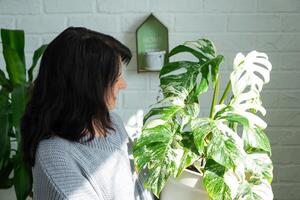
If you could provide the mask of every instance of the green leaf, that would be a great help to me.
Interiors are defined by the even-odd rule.
[[[185,104],[186,98],[188,95],[188,91],[184,88],[176,88],[170,85],[163,89],[164,98],[160,100],[156,103],[150,106],[156,105],[154,106],[158,107],[175,106],[178,106],[183,107]]]
[[[13,183],[12,179],[8,179],[10,178],[6,179],[1,179],[0,185],[0,189],[8,189],[12,187]]]
[[[207,91],[208,90],[210,74],[209,73],[209,68],[207,67],[202,67],[201,70],[201,75],[202,75],[200,83],[197,85],[196,86],[195,92],[194,94],[194,98],[198,98],[199,95]]]
[[[215,59],[212,60],[211,67],[211,74],[213,86],[213,88],[215,87],[217,79],[218,79],[219,70],[219,66],[222,61],[223,61],[224,57],[222,55],[218,55]]]
[[[25,65],[24,44],[24,32],[22,31],[1,29],[1,34],[3,49],[3,55],[5,60],[6,66],[7,71],[10,79],[13,85],[18,85],[26,82],[26,69]]]
[[[216,120],[224,120],[224,119],[228,122],[232,124],[233,123],[237,123],[247,128],[249,127],[249,122],[248,118],[237,112],[231,105],[227,106],[223,105],[225,106],[219,110],[215,113],[214,118]]]
[[[10,82],[6,77],[4,72],[0,69],[0,86],[2,86],[9,90],[10,92],[12,89],[12,87]]]
[[[199,50],[202,53],[207,57],[211,59],[213,57],[215,57],[216,53],[216,49],[214,45],[210,40],[206,39],[199,39],[195,41],[188,41],[184,43],[184,45],[192,47]]]
[[[219,66],[222,61],[223,61],[223,57],[222,55],[218,55],[218,56],[208,61],[202,65],[201,70],[202,77],[200,82],[199,85],[197,85],[194,96],[198,97],[198,96],[204,92],[206,92],[208,88],[209,82],[210,77],[211,77],[213,86],[213,88],[215,88],[217,79],[218,79]]]
[[[222,105],[216,105],[219,106],[218,111],[216,111],[216,113],[214,115],[214,119],[217,119],[226,114],[223,113],[232,112],[234,111],[234,108],[233,107],[229,105],[224,105],[224,104]]]
[[[192,54],[197,58],[200,60],[206,60],[208,59],[204,54],[199,51],[195,50],[192,48],[185,45],[179,45],[177,46],[171,50],[169,54],[168,53],[168,57],[170,57],[179,53],[184,53],[188,52]]]
[[[205,139],[211,132],[215,127],[213,125],[210,121],[209,119],[203,119],[200,118],[193,120],[191,124],[191,128],[193,132],[193,134],[194,142],[197,148],[199,154],[205,153],[204,152],[204,148],[207,144]]]
[[[172,119],[173,115],[174,115],[183,107],[179,106],[165,106],[167,107],[152,108],[144,117],[143,123],[145,124],[146,121],[153,116],[157,115],[158,116],[160,117],[158,118],[167,122],[168,120]]]
[[[174,173],[176,166],[174,163],[175,162],[164,162],[163,165],[161,165],[154,167],[150,170],[149,171],[146,177],[146,179],[144,183],[145,188],[147,188],[151,190],[156,196],[157,197],[159,197],[159,195],[166,183],[169,177],[173,175],[175,172]]]
[[[176,177],[179,177],[182,173],[184,169],[185,169],[193,163],[195,162],[198,157],[197,154],[193,153],[190,149],[191,148],[184,148],[184,152],[181,158],[178,169],[177,168],[177,172]]]
[[[188,116],[193,119],[198,117],[200,111],[199,104],[197,103],[189,103],[191,104],[186,104],[185,106]]]
[[[29,82],[32,82],[33,78],[33,71],[36,66],[37,63],[39,59],[42,55],[46,49],[47,47],[47,45],[43,45],[40,47],[36,50],[35,50],[32,60],[32,64],[29,70],[28,69]]]
[[[17,196],[17,200],[22,200],[26,199],[26,198],[32,190],[32,176],[31,169],[26,166],[23,162],[20,152],[17,152],[15,158],[14,175],[13,180],[15,188],[16,196]]]
[[[7,155],[6,157],[7,151],[10,151],[10,140],[8,135],[9,125],[8,117],[9,113],[8,114],[9,99],[8,101],[9,96],[8,92],[5,88],[1,88],[0,93],[0,111],[1,109],[0,116],[0,156],[0,160],[5,159],[7,159]],[[1,164],[0,166],[1,168]]]
[[[22,86],[15,87],[13,91],[12,92],[11,98],[12,98],[11,102],[12,116],[12,124],[15,128],[16,130],[16,136],[19,146],[20,144],[20,127],[21,119],[24,113],[28,97],[28,93],[27,89],[24,85],[20,85]]]
[[[172,62],[168,63],[165,65],[163,67],[160,71],[159,77],[161,78],[162,77],[171,72],[173,72],[179,69],[185,68],[187,69],[197,65],[198,63],[199,62],[185,61],[175,61],[177,62]]]
[[[217,118],[217,120],[225,119],[229,122],[236,122],[246,127],[249,127],[249,123],[247,118],[241,115],[235,113],[231,113],[229,112],[227,113],[223,113],[225,114]]]
[[[25,64],[25,56],[24,52],[25,40],[25,35],[23,30],[15,30],[5,29],[1,29],[1,36],[3,47],[4,47],[3,50],[8,46],[16,51],[22,63]]]
[[[133,154],[137,165],[137,169],[140,170],[145,167],[147,167],[147,174],[144,185],[148,188],[152,190],[154,194],[158,196],[164,186],[167,179],[172,175],[176,175],[176,164],[174,159],[176,158],[176,152],[172,149],[171,144],[174,138],[174,133],[169,126],[157,126],[150,129],[144,129],[141,137],[134,143]]]
[[[193,140],[190,138],[193,138],[193,133],[189,131],[184,131],[186,132],[181,132],[181,137],[182,137],[180,141],[179,142],[182,147],[185,148],[189,149],[189,150],[195,154],[198,154],[199,157],[198,151]]]
[[[8,134],[9,125],[8,122],[8,114],[0,114],[0,147],[1,145],[0,152],[0,160],[3,157],[7,149],[8,148],[10,147],[9,142],[10,144],[10,140]]]
[[[228,137],[223,135],[217,131],[214,130],[212,138],[208,145],[207,150],[207,156],[222,165],[229,169],[235,169],[235,168],[239,163],[243,161],[243,159],[242,154],[234,140]]]
[[[9,177],[13,169],[13,163],[12,159],[9,159],[10,149],[8,149],[9,151],[8,156],[5,157],[3,161],[4,164],[3,165],[0,169],[0,188],[2,189],[6,189],[10,188],[13,184],[12,178],[11,180]]]
[[[209,78],[212,77],[212,82],[214,86],[217,79],[219,69],[219,65],[223,59],[223,56],[220,55],[216,56],[214,45],[208,40],[202,39],[195,41],[191,42],[187,42],[183,45],[179,45],[172,50],[169,55],[170,56],[180,53],[188,52],[195,56],[198,60],[198,62],[187,61],[183,61],[173,62],[167,64],[161,69],[160,74],[160,84],[164,94],[167,93],[163,90],[171,84],[175,88],[181,87],[185,88],[190,94],[189,97],[189,101],[194,102],[198,101],[198,95],[202,93],[207,91],[209,82]],[[202,76],[200,83],[197,83],[197,79],[200,72]]]
[[[16,51],[9,47],[6,47],[4,52],[3,53],[7,67],[7,69],[11,82],[12,80],[13,85],[18,85],[22,84],[26,82],[26,77],[25,66],[20,59]]]
[[[176,131],[179,125],[171,127],[169,124],[165,124],[150,128],[143,129],[142,135],[134,144],[133,153],[137,167],[139,171],[144,168],[147,167],[147,172],[144,184],[146,188],[151,189],[156,196],[158,196],[170,176],[174,176],[175,177],[182,164],[181,161],[184,163],[190,163],[190,157],[184,154],[184,150],[179,144],[176,138]]]
[[[237,132],[241,125],[243,129],[267,126],[265,122],[250,111],[254,109],[264,115],[266,110],[262,107],[258,93],[254,92],[262,88],[252,88],[252,93],[242,93],[245,85],[254,85],[246,81],[236,84],[240,77],[246,77],[241,73],[233,73],[235,80],[233,86],[241,95],[232,98],[228,105],[216,105],[215,103],[218,98],[219,68],[224,57],[216,54],[216,49],[211,41],[204,39],[190,41],[176,47],[169,52],[169,57],[182,53],[189,53],[195,58],[191,61],[185,60],[168,63],[160,70],[160,85],[164,98],[157,103],[159,107],[151,109],[144,118],[144,125],[141,136],[134,145],[134,155],[138,170],[146,170],[146,176],[145,187],[151,189],[157,197],[170,176],[179,176],[184,169],[191,164],[201,163],[198,167],[204,174],[204,184],[211,198],[216,200],[223,199],[243,199],[235,196],[245,197],[243,191],[247,191],[247,187],[241,187],[245,183],[250,184],[254,199],[260,192],[254,192],[253,188],[257,187],[266,181],[271,184],[273,166],[268,154],[258,155],[253,152],[266,152],[270,149],[267,143],[256,143],[257,139],[264,140],[264,134],[258,133],[245,144],[245,143]],[[210,81],[215,89],[210,118],[199,118],[199,96],[208,90]],[[266,62],[267,56],[258,53],[256,57],[259,64],[266,64],[266,68],[271,66]],[[265,83],[268,78],[266,70],[258,69],[259,73],[264,75]],[[261,86],[261,80],[256,80],[255,86]],[[250,67],[247,75],[253,75]],[[227,85],[225,93],[229,90],[231,84]],[[252,199],[251,194],[248,198],[244,199]],[[241,72],[246,70],[235,70]],[[261,55],[265,59],[260,59]],[[252,66],[257,64],[252,62]]]
[[[225,167],[219,164],[212,160],[208,160],[205,166],[205,170],[203,180],[204,185],[210,197],[215,200],[231,200],[230,191],[229,187],[226,184],[224,180]]]
[[[248,153],[257,152],[267,152],[271,157],[271,148],[270,143],[266,135],[262,129],[258,128],[244,128],[243,132],[243,136],[244,148]]]
[[[190,92],[194,86],[196,82],[196,79],[200,71],[201,67],[201,63],[191,62],[179,62],[181,63],[175,62],[176,63],[171,62],[162,68],[162,71],[169,71],[174,68],[175,69],[179,67],[178,65],[180,64],[180,68],[182,69],[186,69],[186,72],[181,73],[177,74],[170,73],[160,77],[160,84],[162,89],[165,90],[163,89],[171,84],[172,82],[172,86],[176,88],[181,88],[181,87],[185,88],[188,92]],[[163,68],[168,68],[166,69]]]
[[[9,105],[9,91],[5,88],[1,88],[0,91],[0,114],[5,114],[9,113],[8,107]]]
[[[160,125],[152,128],[144,129],[143,128],[142,135],[139,139],[135,141],[133,149],[133,152],[138,169],[140,169],[144,167],[150,159],[152,155],[149,153],[153,153],[156,149],[153,149],[153,145],[155,147],[157,146],[162,147],[159,145],[165,145],[169,143],[172,138],[174,133],[173,133],[171,129],[172,128],[167,125],[163,126]],[[158,148],[156,151],[159,150]]]

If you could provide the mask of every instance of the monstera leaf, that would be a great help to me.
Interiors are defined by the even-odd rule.
[[[247,183],[249,182],[240,185],[238,189],[239,192],[235,198],[238,199],[242,199],[261,200],[271,200],[273,199],[273,195],[271,186],[270,185],[267,181],[263,180],[260,184],[254,185],[256,184]]]
[[[178,144],[177,139],[177,127],[173,127],[169,124],[163,124],[165,125],[160,125],[153,128],[147,128],[143,130],[143,134],[139,140],[135,143],[134,148],[134,156],[136,159],[138,170],[140,170],[147,166],[147,174],[145,182],[145,187],[150,189],[158,196],[165,184],[167,180],[170,176],[174,176],[181,172],[184,168],[191,164],[195,160],[193,153]]]
[[[217,104],[219,85],[219,66],[224,57],[217,54],[213,43],[205,39],[190,41],[176,47],[169,52],[169,57],[181,53],[189,53],[195,57],[194,61],[184,60],[170,62],[163,67],[160,72],[160,86],[164,96],[144,117],[144,124],[141,137],[135,141],[134,150],[135,161],[139,170],[146,168],[148,172],[145,186],[150,189],[158,196],[170,176],[178,177],[185,168],[192,164],[196,167],[203,176],[203,182],[210,198],[215,200],[224,199],[272,199],[273,195],[271,187],[273,166],[270,158],[271,152],[270,144],[264,130],[267,126],[266,122],[257,115],[258,111],[264,116],[266,111],[261,102],[260,95],[263,85],[269,82],[272,67],[266,54],[254,51],[245,56],[240,53],[236,56],[229,82],[226,87],[219,104]],[[210,81],[214,90],[212,99],[211,110],[209,117],[199,117],[200,108],[198,96],[207,91]],[[231,85],[233,94],[228,103],[223,104]]]
[[[251,91],[261,91],[264,84],[268,83],[270,79],[270,73],[272,66],[268,59],[268,57],[265,53],[261,53],[256,51],[252,51],[246,56],[240,53],[235,57],[234,62],[234,70],[231,74],[231,79],[233,91],[234,95],[237,96],[245,90],[249,85]],[[258,73],[262,78],[255,74]]]
[[[238,154],[242,159],[233,163],[237,164],[233,167],[241,169],[238,174],[234,169],[232,173],[234,177],[238,177],[245,182],[244,186],[234,187],[236,188],[230,187],[232,191],[231,196],[238,199],[242,197],[240,190],[247,191],[254,187],[258,190],[265,187],[271,188],[270,184],[272,179],[272,163],[267,154],[271,155],[271,149],[269,141],[263,130],[267,125],[256,113],[258,110],[264,116],[266,112],[262,105],[260,98],[260,92],[265,84],[269,82],[271,65],[266,54],[254,51],[249,53],[246,57],[241,54],[237,55],[234,61],[234,70],[231,74],[230,80],[231,79],[233,95],[229,104],[229,105],[222,104],[216,106],[214,116],[215,121],[219,131],[230,138],[228,140],[234,142],[234,146],[239,150]],[[232,126],[228,126],[234,124],[241,126],[242,132],[242,138],[237,134],[237,130]],[[251,154],[259,152],[264,153],[262,154],[266,161],[257,158],[257,154]],[[224,162],[222,163],[216,159],[214,159],[228,169],[230,169]],[[254,192],[252,197],[255,199],[259,199],[256,193]],[[267,189],[269,196],[273,196],[272,191]],[[262,184],[254,184],[250,182],[254,180]],[[221,148],[219,152],[226,150],[226,148]],[[266,163],[262,164],[258,165],[258,163]]]
[[[160,85],[162,89],[165,96],[168,94],[164,90],[170,85],[177,88],[179,87],[184,88],[189,92],[189,98],[193,99],[198,97],[198,95],[202,93],[207,91],[210,77],[211,77],[214,86],[216,81],[219,69],[219,64],[223,61],[223,56],[217,55],[213,44],[209,40],[203,39],[198,39],[200,40],[186,42],[182,45],[180,45],[171,50],[171,52],[167,55],[170,57],[180,53],[190,53],[194,56],[197,61],[181,61],[171,62],[167,64],[161,69],[160,74]],[[201,74],[201,81],[197,81],[197,77]]]

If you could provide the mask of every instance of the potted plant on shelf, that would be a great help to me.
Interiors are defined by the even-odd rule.
[[[270,142],[263,130],[268,126],[257,114],[265,115],[266,111],[262,105],[260,94],[264,84],[269,82],[270,77],[271,65],[266,54],[254,51],[245,56],[240,53],[234,58],[233,70],[223,93],[219,99],[219,67],[223,59],[223,55],[218,55],[212,42],[206,39],[200,39],[196,41],[190,41],[178,46],[171,50],[168,56],[170,57],[180,53],[191,53],[197,61],[183,60],[171,62],[163,66],[160,72],[160,85],[163,95],[162,99],[144,116],[142,134],[134,143],[133,153],[138,171],[146,170],[144,185],[163,200],[193,199],[274,199],[271,186],[273,166],[270,158],[271,152]],[[209,87],[210,82],[213,92],[210,113],[208,117],[199,117],[201,94],[205,93]]]
[[[0,189],[7,189],[14,186],[17,199],[20,200],[24,200],[30,193],[32,189],[32,175],[31,170],[24,163],[22,159],[22,154],[20,150],[20,120],[23,114],[26,105],[33,79],[33,71],[39,59],[47,45],[43,45],[35,51],[32,60],[32,65],[26,73],[24,47],[25,43],[23,30],[15,30],[1,29],[2,48],[8,76],[8,79],[4,72],[0,68],[0,147]],[[10,176],[13,171],[13,177]]]

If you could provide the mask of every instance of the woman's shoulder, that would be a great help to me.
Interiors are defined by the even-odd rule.
[[[118,125],[123,124],[121,117],[118,115],[120,114],[118,114],[114,111],[110,111],[109,113],[112,120],[118,124]]]
[[[120,132],[121,135],[123,139],[127,140],[128,138],[128,134],[125,127],[122,119],[116,112],[110,111],[110,115],[112,119],[112,120],[117,127],[117,128]]]
[[[51,136],[51,137],[44,139],[42,139],[39,143],[39,148],[48,149],[57,148],[61,149],[60,148],[66,149],[70,142],[69,140],[68,142],[68,140],[58,136]]]
[[[70,141],[67,140],[58,136],[51,136],[50,138],[44,139],[39,142],[36,152],[36,156],[42,158],[49,158],[53,157],[53,155],[59,154],[66,155],[69,151],[70,145]]]

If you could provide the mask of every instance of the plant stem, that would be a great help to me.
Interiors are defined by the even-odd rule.
[[[219,79],[217,78],[214,90],[213,96],[212,103],[210,111],[210,116],[211,120],[213,118],[213,114],[214,112],[215,106],[217,99],[219,91]]]
[[[226,98],[227,95],[231,86],[231,81],[229,80],[227,84],[223,94],[219,103],[220,104],[222,104]]]

